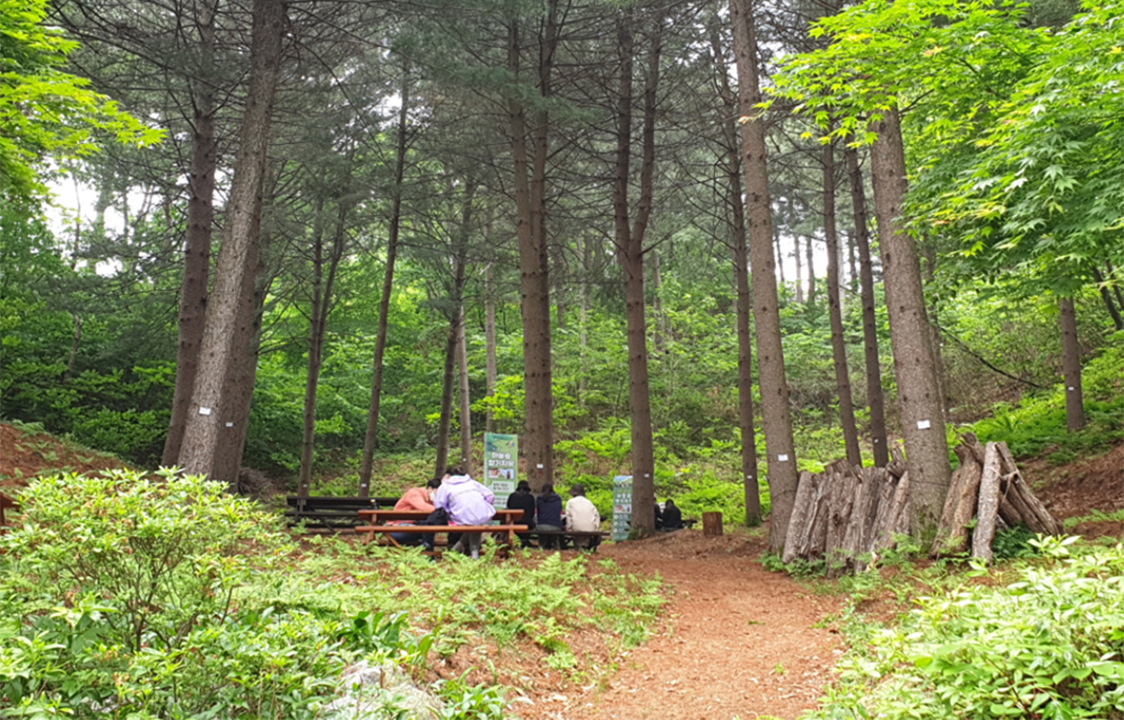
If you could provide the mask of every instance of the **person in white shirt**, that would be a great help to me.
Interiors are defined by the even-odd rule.
[[[566,529],[569,531],[586,532],[600,531],[601,519],[595,506],[585,495],[585,490],[583,485],[579,483],[572,486],[570,490],[572,497],[567,503],[565,517]],[[573,539],[575,547],[579,549],[589,549],[596,548],[599,543],[599,538],[580,537]]]

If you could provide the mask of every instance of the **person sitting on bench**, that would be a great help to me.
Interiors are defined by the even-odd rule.
[[[434,504],[437,509],[446,511],[450,525],[486,525],[490,523],[495,514],[494,502],[495,496],[491,489],[473,479],[458,468],[450,467],[446,472],[445,478],[434,499]],[[455,538],[451,532],[449,540],[455,550],[468,554],[474,559],[479,559],[482,533],[464,533]]]
[[[663,512],[663,530],[670,531],[684,528],[681,511],[671,498],[666,500]]]
[[[563,502],[561,496],[556,493],[552,484],[546,484],[543,488],[541,493],[536,500],[536,508],[537,514],[536,529],[541,532],[562,532],[563,528],[562,514],[563,510]],[[544,536],[539,535],[539,547],[545,549],[553,549],[560,546],[558,536]]]
[[[519,482],[514,493],[508,496],[506,506],[510,509],[523,509],[523,516],[512,521],[528,525],[528,533],[518,533],[521,545],[525,548],[530,547],[530,532],[535,530],[535,520],[536,500],[531,491],[529,483],[524,480]]]
[[[429,480],[426,487],[417,487],[407,490],[397,502],[393,509],[397,511],[423,511],[429,513],[433,513],[435,509],[433,502],[434,495],[442,483],[442,478],[437,477]],[[422,536],[417,533],[392,533],[391,537],[399,544],[405,546],[422,544]],[[396,525],[413,525],[408,521],[394,521],[387,524]]]
[[[585,497],[585,488],[580,482],[571,487],[570,493],[573,497],[568,502],[566,506],[566,530],[572,532],[595,532],[600,530],[601,520],[599,513],[593,503]],[[576,549],[595,549],[599,543],[599,539],[590,537],[577,537],[572,539]]]

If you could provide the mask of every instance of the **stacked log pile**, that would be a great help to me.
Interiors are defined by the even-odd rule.
[[[938,531],[931,550],[932,557],[962,553],[970,550],[972,556],[990,561],[993,557],[992,544],[997,531],[1024,524],[1035,533],[1060,536],[1064,528],[1033,494],[1018,468],[1006,443],[987,443],[986,448],[972,433],[966,433],[955,450],[961,464],[953,474]],[[969,530],[972,518],[977,520],[974,529]]]
[[[857,468],[842,460],[832,463],[820,474],[805,472],[801,474],[782,559],[786,564],[798,558],[810,561],[827,559],[829,575],[837,575],[849,570],[860,571],[866,569],[866,559],[879,550],[894,545],[894,534],[908,534],[911,511],[908,474],[899,451],[895,451],[893,462],[882,468],[873,467]]]
[[[909,478],[900,450],[895,448],[892,462],[883,468],[850,466],[844,459],[831,464],[821,474],[801,473],[782,558],[784,562],[826,560],[829,576],[865,570],[870,558],[895,545],[895,536],[909,534],[911,513]],[[953,477],[932,552],[934,557],[971,551],[974,557],[993,559],[991,545],[997,530],[1023,523],[1036,533],[1061,534],[1061,526],[1030,491],[1005,443],[989,443],[986,448],[969,432],[955,450],[961,462]]]

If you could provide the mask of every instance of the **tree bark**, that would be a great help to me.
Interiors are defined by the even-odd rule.
[[[387,255],[379,314],[379,320],[372,369],[372,386],[360,473],[359,498],[369,497],[374,451],[377,446],[377,431],[381,404],[385,351],[387,343],[389,314],[401,221],[402,196],[407,146],[407,128],[410,87],[408,70],[403,70],[401,105],[398,118],[395,181],[393,189],[392,209],[388,231]]]
[[[992,542],[995,536],[998,513],[1000,476],[1001,474],[1000,457],[995,443],[989,442],[986,447],[979,490],[979,496],[977,508],[977,523],[973,532],[971,556],[989,561],[993,560]]]
[[[860,284],[863,324],[865,368],[874,462],[877,467],[885,467],[889,461],[889,449],[886,425],[879,353],[872,260],[870,253],[864,184],[856,150],[852,148],[845,148],[845,155],[849,176],[855,228],[854,243],[859,255]]]
[[[753,278],[752,287],[764,429],[767,447],[772,510],[769,547],[775,553],[782,551],[797,486],[796,460],[782,345],[777,287],[772,242],[773,234],[766,159],[765,125],[756,107],[761,98],[757,64],[758,54],[751,0],[730,0],[738,78],[742,143],[741,155],[744,173],[747,206],[746,221]]]
[[[307,498],[310,491],[315,440],[316,406],[320,373],[323,361],[323,351],[328,317],[332,306],[332,294],[339,264],[342,259],[346,235],[345,226],[348,210],[347,205],[340,203],[332,246],[327,256],[328,270],[326,280],[324,274],[323,222],[318,220],[314,233],[313,268],[313,290],[311,300],[309,343],[304,406],[301,461],[298,482],[298,496]],[[324,208],[321,203],[318,217]]]
[[[514,95],[509,104],[521,275],[521,309],[524,331],[525,441],[523,447],[530,485],[537,493],[545,484],[553,484],[553,407],[549,260],[545,216],[546,168],[550,122],[548,111],[544,109],[535,112],[533,165],[529,169],[528,134],[525,105]],[[538,93],[541,99],[550,98],[554,55],[557,44],[557,21],[558,0],[549,0],[539,50]],[[513,20],[510,27],[509,69],[517,82],[520,77],[520,25]]]
[[[625,282],[630,385],[629,390],[631,421],[631,456],[633,472],[631,529],[642,538],[655,533],[654,451],[651,420],[644,282],[644,240],[652,205],[655,158],[655,116],[661,46],[659,28],[653,36],[645,87],[639,198],[635,219],[630,221],[629,186],[631,159],[634,45],[632,10],[624,10],[618,25],[618,45],[621,73],[618,99],[617,144],[613,200],[615,221],[614,239]]]
[[[834,143],[824,144],[823,159],[824,226],[828,258],[827,276],[829,317],[832,330],[832,342],[835,373],[840,406],[840,416],[848,462],[854,466],[863,466],[853,406],[842,317],[840,278],[839,250],[836,226],[835,199],[835,174]]]
[[[742,191],[738,133],[736,122],[738,99],[730,85],[725,53],[716,23],[711,26],[710,41],[716,66],[715,70],[723,111],[722,129],[725,146],[728,153],[726,169],[727,198],[730,208],[736,297],[737,327],[739,349],[738,373],[739,424],[741,432],[741,464],[746,510],[746,523],[748,527],[760,526],[763,521],[758,474],[753,388],[751,315],[752,309],[748,247]]]
[[[260,241],[250,249],[249,262],[254,270],[244,276],[238,305],[232,365],[224,382],[223,397],[227,398],[219,418],[222,424],[221,437],[215,455],[213,478],[229,482],[233,488],[239,479],[247,436],[257,371],[262,330],[263,307],[272,279],[266,260],[270,241],[268,234],[260,231],[261,216],[259,212],[256,222],[259,226],[253,231]]]
[[[808,283],[806,301],[809,306],[814,306],[816,301],[816,289],[817,291],[814,263],[814,243],[813,239],[810,235],[806,240],[805,251],[806,249],[806,264]]]
[[[473,475],[473,469],[471,404],[467,340],[464,306],[462,299],[457,326],[457,351],[460,407],[459,412],[461,443],[462,466],[466,474]]]
[[[875,126],[878,137],[872,148],[872,167],[880,245],[902,424],[911,487],[912,533],[923,541],[931,540],[938,525],[951,474],[946,435],[922,287],[921,270],[916,246],[900,223],[903,202],[907,187],[904,149],[897,110],[889,109]]]
[[[199,34],[200,63],[194,92],[192,150],[188,180],[189,191],[183,277],[180,293],[176,380],[169,426],[162,457],[162,465],[169,466],[176,464],[181,448],[197,372],[206,313],[214,210],[213,203],[217,162],[217,146],[215,134],[216,99],[211,80],[215,39],[215,16],[219,0],[209,0],[195,4],[199,11],[194,22]]]
[[[495,283],[493,264],[489,263],[486,269],[485,282],[485,333],[486,355],[486,393],[488,398],[494,398],[498,380],[497,343]],[[486,414],[486,421],[485,431],[489,433],[494,432],[494,413],[490,405]],[[490,221],[486,233],[490,238]]]
[[[1124,330],[1124,322],[1108,288],[1105,278],[1096,267],[1092,267],[1091,270],[1103,301],[1113,321],[1115,330]]]
[[[794,248],[792,256],[795,262],[795,302],[799,304],[804,304],[805,300],[801,250],[801,239],[799,235],[795,235],[793,239],[794,244]]]
[[[228,205],[224,236],[216,270],[215,286],[209,300],[198,371],[178,464],[193,474],[210,474],[213,470],[220,428],[218,422],[223,403],[223,381],[233,362],[234,333],[240,290],[245,275],[252,272],[254,265],[246,266],[251,247],[257,242],[255,216],[259,215],[273,100],[280,71],[281,49],[286,21],[286,3],[276,0],[254,0],[250,87],[240,133],[240,145]]]
[[[1063,341],[1063,365],[1066,395],[1067,428],[1069,432],[1077,432],[1086,425],[1083,398],[1081,354],[1077,331],[1074,298],[1060,298],[1059,303],[1059,316]]]

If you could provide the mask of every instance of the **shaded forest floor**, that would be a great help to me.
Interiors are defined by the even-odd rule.
[[[486,683],[493,675],[484,669],[490,660],[500,680],[523,690],[513,697],[512,714],[527,720],[723,720],[765,717],[794,718],[814,707],[844,646],[834,622],[844,603],[841,595],[821,594],[786,575],[765,570],[760,561],[767,535],[764,529],[749,533],[739,530],[718,538],[703,537],[700,531],[685,530],[639,542],[605,545],[594,558],[614,560],[624,571],[647,577],[660,575],[669,590],[668,612],[647,643],[617,657],[606,656],[592,629],[567,639],[579,661],[588,666],[565,673],[547,668],[532,648],[513,648],[498,655],[484,650],[485,657],[466,647],[435,670],[444,677],[456,677],[475,666],[470,679]],[[1104,517],[1124,509],[1124,445],[1117,445],[1105,455],[1057,467],[1037,458],[1020,464],[1036,492],[1059,519],[1071,519],[1067,531],[1091,537],[1107,535],[1124,538],[1124,523]],[[38,473],[61,470],[82,472],[124,466],[121,460],[0,422],[0,487],[19,486]],[[893,614],[892,606],[863,608],[877,616]]]

